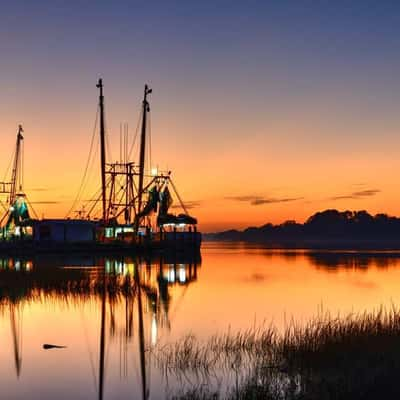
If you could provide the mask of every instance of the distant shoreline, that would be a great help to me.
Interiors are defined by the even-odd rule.
[[[203,241],[240,242],[257,243],[270,248],[285,249],[348,249],[391,250],[400,250],[400,218],[383,214],[371,215],[365,211],[340,211],[332,209],[315,213],[304,223],[298,223],[294,221],[287,221],[279,225],[267,224],[257,227],[249,227],[241,231],[233,229],[215,233],[203,234]]]

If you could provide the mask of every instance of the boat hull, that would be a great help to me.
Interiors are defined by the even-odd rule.
[[[202,238],[200,232],[163,232],[163,235],[155,235],[152,237],[139,237],[138,240],[132,241],[128,237],[111,241],[67,241],[45,240],[18,240],[0,241],[0,253],[16,254],[35,253],[64,253],[79,252],[83,253],[100,252],[124,252],[141,254],[145,253],[160,252],[195,253],[200,252]]]

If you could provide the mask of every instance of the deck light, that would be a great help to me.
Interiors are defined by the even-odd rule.
[[[151,174],[153,177],[158,175],[158,168],[156,167],[152,167],[151,170]]]

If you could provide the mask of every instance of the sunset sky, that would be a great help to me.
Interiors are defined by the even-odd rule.
[[[152,86],[151,111],[152,158],[160,168],[170,168],[183,199],[195,206],[191,211],[199,220],[201,230],[210,231],[282,222],[288,219],[302,221],[314,212],[328,208],[357,209],[400,215],[400,155],[400,3],[393,1],[203,1],[133,2],[44,0],[37,2],[6,2],[0,11],[0,181],[13,152],[18,123],[25,129],[25,189],[40,217],[63,217],[74,199],[84,170],[95,119],[98,93],[95,84],[100,76],[105,84],[107,130],[112,148],[112,159],[118,159],[120,122],[128,122],[132,132],[137,125],[144,82]]]

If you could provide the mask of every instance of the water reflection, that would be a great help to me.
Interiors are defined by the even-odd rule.
[[[325,269],[328,271],[334,271],[342,269],[355,269],[364,270],[371,267],[383,268],[398,267],[400,262],[400,250],[380,250],[376,251],[363,249],[359,250],[334,250],[320,249],[316,250],[312,249],[274,249],[259,243],[229,242],[207,242],[207,248],[225,255],[244,254],[263,254],[269,263],[278,260],[284,260],[288,263],[295,264],[307,259],[307,263],[315,267]]]
[[[390,252],[386,251],[376,252],[339,251],[301,250],[274,250],[266,249],[265,256],[271,260],[275,258],[285,259],[289,263],[295,264],[305,257],[309,264],[319,269],[324,269],[327,271],[337,271],[341,269],[354,269],[362,271],[371,267],[386,268],[395,267],[399,265],[400,253],[395,251]]]
[[[398,267],[400,259],[400,251],[396,250],[388,251],[368,251],[364,250],[360,251],[352,250],[320,250],[298,249],[272,249],[253,244],[233,243],[211,243],[210,248],[214,249],[216,245],[219,252],[223,248],[224,254],[242,252],[242,253],[263,254],[270,263],[277,259],[283,259],[289,263],[295,264],[304,259],[307,259],[308,263],[318,268],[322,268],[331,271],[342,269],[356,269],[363,270],[372,267],[385,268]]]
[[[195,256],[168,257],[162,256],[144,259],[123,256],[115,257],[80,257],[38,256],[34,258],[0,258],[0,312],[4,319],[8,313],[12,338],[16,378],[20,377],[23,364],[23,336],[29,337],[29,332],[23,331],[24,309],[26,304],[46,302],[53,303],[60,301],[67,304],[74,303],[80,306],[88,302],[96,302],[100,316],[100,323],[98,329],[99,344],[97,364],[96,368],[93,350],[88,351],[94,376],[97,368],[97,383],[98,398],[103,400],[106,378],[106,361],[109,344],[118,343],[120,352],[120,375],[127,376],[128,370],[130,345],[136,337],[138,344],[138,354],[140,367],[141,395],[143,399],[149,398],[150,392],[148,375],[150,366],[148,349],[157,344],[159,336],[162,332],[171,328],[170,311],[172,298],[171,289],[177,286],[183,287],[183,295],[191,284],[197,280],[200,258]],[[53,351],[62,351],[61,347],[70,343],[56,343],[55,347],[42,346]]]
[[[330,271],[336,271],[341,268],[348,269],[366,270],[371,267],[386,268],[398,266],[400,257],[400,253],[393,252],[391,253],[386,252],[376,253],[369,252],[365,253],[349,252],[312,252],[306,253],[312,265],[318,268],[323,268]]]
[[[165,389],[172,395],[185,383],[172,376],[165,377],[157,365],[154,350],[191,333],[202,341],[217,333],[244,331],[255,326],[271,323],[282,331],[291,317],[300,323],[309,321],[322,308],[333,315],[371,311],[382,306],[400,305],[400,252],[369,252],[357,253],[346,251],[272,250],[261,247],[238,245],[223,246],[206,243],[202,249],[202,260],[194,259],[158,257],[153,258],[73,256],[0,257],[0,334],[4,343],[0,348],[0,385],[3,389],[2,397],[12,400],[30,399],[35,400],[66,399],[166,399]],[[64,348],[43,348],[44,344],[68,346]]]

